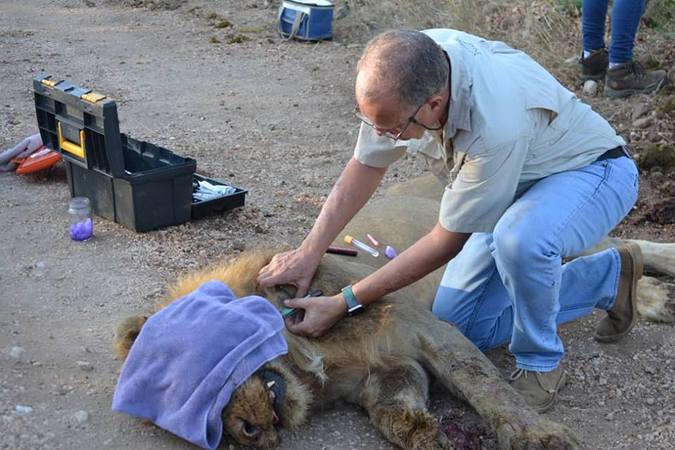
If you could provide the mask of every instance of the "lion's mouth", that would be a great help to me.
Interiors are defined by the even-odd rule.
[[[271,398],[272,402],[274,424],[276,425],[281,419],[281,411],[286,392],[286,384],[284,378],[276,371],[268,369],[265,369],[260,372],[260,377],[267,388]]]

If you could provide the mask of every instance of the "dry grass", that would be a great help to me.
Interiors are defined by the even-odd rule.
[[[447,0],[443,1],[427,0],[348,0],[353,16],[357,17],[372,31],[397,27],[421,29],[435,27],[454,28],[491,39],[505,41],[510,45],[525,51],[559,77],[566,80],[577,69],[563,62],[580,52],[580,40],[579,19],[567,8],[562,7],[554,0],[516,0],[509,2],[493,0]]]
[[[547,68],[560,76],[564,76],[569,65],[565,65],[564,61],[580,52],[580,36],[578,18],[571,15],[569,10],[553,0],[516,0],[509,2],[494,0],[448,0],[444,1],[424,0],[413,1],[401,0],[378,1],[374,0],[352,0],[368,9],[397,11],[393,14],[387,15],[387,23],[382,23],[385,27],[404,26],[415,28],[440,27],[459,29],[491,39],[501,40],[525,51]]]
[[[550,71],[567,86],[577,83],[578,71],[575,58],[581,53],[581,38],[578,0],[513,0],[509,2],[498,0],[345,0],[351,10],[348,21],[350,36],[359,35],[366,39],[379,31],[389,28],[405,28],[420,29],[437,27],[454,28],[495,40],[501,40],[516,48],[524,50]],[[672,42],[675,26],[675,14],[672,9],[675,0],[651,0],[638,36],[649,36],[636,44],[636,55],[643,60],[652,58],[671,65],[673,56],[668,50],[673,48]]]

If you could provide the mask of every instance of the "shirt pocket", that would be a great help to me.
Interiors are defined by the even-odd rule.
[[[438,178],[446,184],[448,180],[449,171],[445,153],[437,139],[433,136],[429,134],[422,139],[415,142],[411,141],[410,150],[414,153],[421,156],[424,160],[429,170]]]

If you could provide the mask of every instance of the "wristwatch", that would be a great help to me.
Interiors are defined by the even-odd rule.
[[[352,316],[362,311],[364,307],[358,301],[355,296],[352,289],[352,285],[348,285],[342,289],[342,293],[347,307],[347,315]]]

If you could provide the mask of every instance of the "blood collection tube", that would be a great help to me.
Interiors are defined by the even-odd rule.
[[[344,241],[348,244],[350,244],[370,254],[376,258],[379,256],[379,252],[375,249],[364,243],[356,239],[349,235],[344,236]]]

